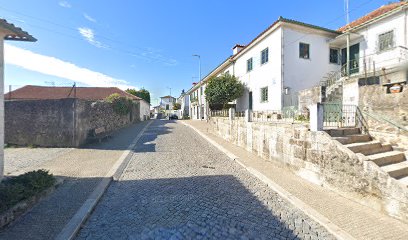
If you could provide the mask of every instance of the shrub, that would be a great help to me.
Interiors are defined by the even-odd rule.
[[[30,172],[14,177],[9,178],[0,183],[0,213],[4,212],[15,205],[19,202],[28,199],[49,188],[55,184],[55,179],[52,174],[45,170],[39,170]]]
[[[173,110],[180,110],[181,108],[181,104],[179,103],[174,103],[173,106]]]
[[[120,115],[124,115],[128,114],[131,110],[132,105],[133,103],[131,99],[124,97],[117,93],[113,93],[115,94],[112,94],[105,99],[105,101],[111,103],[113,108],[116,113]]]

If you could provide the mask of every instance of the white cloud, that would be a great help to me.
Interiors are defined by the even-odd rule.
[[[144,60],[149,63],[162,63],[167,66],[174,66],[178,65],[178,61],[175,59],[170,58],[166,57],[160,53],[162,51],[160,50],[151,48],[147,48],[146,50],[140,53],[137,53],[131,54],[132,56],[140,58]]]
[[[71,8],[73,6],[69,5],[71,4],[66,1],[60,1],[59,4],[61,7],[67,8]]]
[[[95,19],[87,14],[85,12],[83,15],[85,19],[86,19],[91,22],[96,23],[97,22],[96,19]]]
[[[56,58],[35,53],[9,44],[5,44],[5,62],[29,70],[52,76],[70,80],[90,86],[101,87],[118,87],[122,89],[133,88],[137,88],[130,85],[127,81],[114,78],[99,72],[93,71],[89,69],[80,67],[72,63],[61,60]]]
[[[78,28],[78,30],[79,32],[86,41],[95,46],[99,48],[108,48],[108,46],[104,44],[103,44],[95,39],[95,35],[93,30],[89,28],[83,27],[82,27]]]

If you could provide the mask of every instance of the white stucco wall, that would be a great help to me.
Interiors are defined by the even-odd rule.
[[[336,34],[324,33],[319,34],[315,31],[311,32],[300,29],[292,29],[284,26],[283,31],[284,47],[283,82],[284,87],[289,87],[292,93],[319,85],[320,81],[331,71],[340,71],[340,65],[336,64],[330,63],[330,47],[328,41],[333,38]],[[310,45],[310,58],[308,59],[299,58],[299,43],[305,43]]]
[[[3,40],[5,35],[1,31],[0,33],[0,180],[3,178],[4,174],[4,40]]]
[[[140,100],[139,103],[140,101],[140,120],[143,121],[148,120],[150,116],[150,104],[144,100]]]
[[[253,99],[252,106],[253,111],[275,110],[281,108],[281,33],[281,29],[277,29],[256,45],[244,53],[236,60],[234,68],[235,76],[246,85],[247,89],[245,92],[244,96],[237,100],[237,111],[243,111],[249,108],[249,92],[252,92]],[[268,87],[268,102],[261,102],[261,88]],[[261,65],[261,51],[268,48],[268,57],[269,61],[266,63]],[[253,70],[247,73],[247,60],[252,57],[253,61]]]

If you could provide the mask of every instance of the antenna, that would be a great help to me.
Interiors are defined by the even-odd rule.
[[[344,0],[345,10],[346,22],[347,26],[350,22],[349,19],[349,0]]]

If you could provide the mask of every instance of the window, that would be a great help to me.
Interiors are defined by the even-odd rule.
[[[340,64],[339,63],[339,50],[337,49],[330,48],[330,63]]]
[[[394,47],[394,32],[392,31],[390,31],[379,35],[378,37],[378,41],[379,47],[378,45],[379,51],[384,51],[390,49]]]
[[[169,104],[166,104],[166,110],[169,110]]]
[[[251,58],[247,60],[247,72],[250,72],[253,68],[253,59]]]
[[[267,102],[268,100],[268,87],[263,87],[265,88],[261,88],[261,102]]]
[[[299,46],[299,57],[305,59],[310,59],[310,45],[305,43],[300,43]]]
[[[200,94],[203,95],[203,87],[201,87],[200,90]]]
[[[261,56],[261,64],[264,64],[268,62],[268,48],[267,48],[263,50],[262,49]]]

